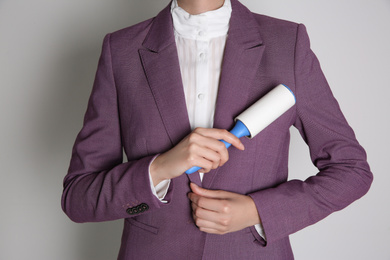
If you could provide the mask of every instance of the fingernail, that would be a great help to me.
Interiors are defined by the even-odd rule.
[[[192,182],[190,184],[191,191],[193,187],[197,185],[196,184]]]

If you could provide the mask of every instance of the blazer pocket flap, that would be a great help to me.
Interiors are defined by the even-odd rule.
[[[137,227],[150,232],[156,235],[157,235],[159,230],[158,228],[138,221],[133,218],[127,218],[126,221],[128,221],[132,226],[136,226]]]

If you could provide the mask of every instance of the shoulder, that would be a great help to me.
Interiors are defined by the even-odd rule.
[[[264,15],[255,13],[252,14],[258,26],[260,35],[265,42],[266,43],[278,46],[290,46],[295,47],[298,38],[303,37],[309,39],[308,34],[307,36],[306,28],[303,24],[291,21],[285,20]]]
[[[296,35],[297,29],[298,31],[299,23],[294,22],[264,15],[255,13],[252,13],[257,23],[258,24],[262,34],[267,33],[265,34],[279,35],[281,36],[286,34],[288,35],[292,35],[290,34]]]
[[[131,48],[136,46],[140,46],[145,38],[155,18],[151,18],[131,26],[117,30],[108,34],[112,48],[119,49],[124,47]]]

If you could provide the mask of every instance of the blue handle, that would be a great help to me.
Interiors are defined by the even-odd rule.
[[[231,133],[237,137],[240,138],[244,136],[249,136],[250,134],[249,130],[248,129],[241,121],[237,120],[236,124],[234,127],[230,132]],[[191,174],[201,169],[201,167],[195,166],[184,172],[187,174]],[[225,144],[226,148],[228,148],[232,145],[231,144],[223,140],[219,140]]]

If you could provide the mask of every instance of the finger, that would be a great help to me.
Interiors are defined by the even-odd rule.
[[[244,150],[245,148],[243,144],[240,139],[231,133],[226,130],[218,129],[220,135],[219,139],[221,139],[231,144],[235,147],[240,150]]]
[[[222,232],[215,229],[209,228],[199,227],[199,230],[206,233],[213,234],[217,234],[219,235],[226,234],[226,232]]]
[[[235,147],[240,150],[245,150],[245,148],[243,144],[240,139],[231,133],[225,130],[225,132],[222,132],[223,137],[219,139],[221,139],[227,142],[232,144]]]
[[[203,144],[198,142],[199,143],[194,143],[190,144],[185,152],[188,154],[187,157],[187,163],[188,161],[187,167],[191,167],[196,166],[203,168],[207,171],[211,169],[215,169],[220,165],[221,161],[221,156],[218,152],[211,149],[207,147]]]
[[[216,199],[212,199],[205,197],[200,196],[194,193],[190,193],[189,192],[188,197],[191,201],[191,206],[194,213],[195,211],[197,216],[198,215],[197,211],[201,211],[205,210],[215,212],[219,212],[221,208],[220,201]],[[204,215],[202,214],[202,216],[206,216]]]
[[[216,152],[219,156],[219,162],[218,166],[221,166],[225,164],[229,159],[229,154],[227,149],[224,143],[218,140],[212,138],[208,138],[208,136],[205,145],[208,148]]]
[[[221,162],[221,158],[220,154],[214,151],[207,148],[201,147],[199,147],[199,150],[194,154],[190,157],[190,167],[197,166],[204,169],[204,170],[208,172],[212,169],[216,169],[220,164]]]
[[[194,220],[197,221],[203,220],[211,223],[215,223],[211,226],[207,227],[219,228],[230,225],[229,224],[229,216],[221,213],[203,208],[199,206],[194,203],[192,203],[193,215]]]
[[[214,222],[199,218],[194,218],[195,223],[196,225],[199,229],[200,230],[204,232],[216,234],[224,234],[228,231],[228,227],[226,226],[220,225]]]
[[[194,183],[190,183],[190,187],[191,189],[194,193],[203,197],[218,199],[227,199],[231,198],[232,194],[233,193],[221,190],[211,190],[200,187]]]
[[[224,129],[218,129],[212,128],[214,129],[200,128],[196,128],[193,132],[198,133],[204,136],[210,137],[219,140],[221,139],[229,143],[230,143],[238,149],[240,150],[244,150],[245,148],[240,139],[231,133]]]
[[[210,199],[206,197],[199,196],[198,194],[191,192],[189,193],[188,194],[188,198],[190,199],[191,203],[192,210],[195,211],[197,206],[198,207],[203,208],[209,210],[214,210],[216,204],[213,200],[215,199]]]
[[[229,155],[226,146],[218,139],[207,134],[213,129],[206,129],[204,130],[198,130],[198,132],[194,132],[189,136],[188,141],[189,142],[188,149],[189,154],[194,154],[202,156],[214,162],[218,162],[217,166],[221,166],[229,159]],[[209,149],[208,153],[206,153],[204,149]],[[218,156],[218,160],[214,157],[214,156]],[[210,153],[214,151],[214,154]],[[203,149],[201,151],[201,148],[205,148]]]

